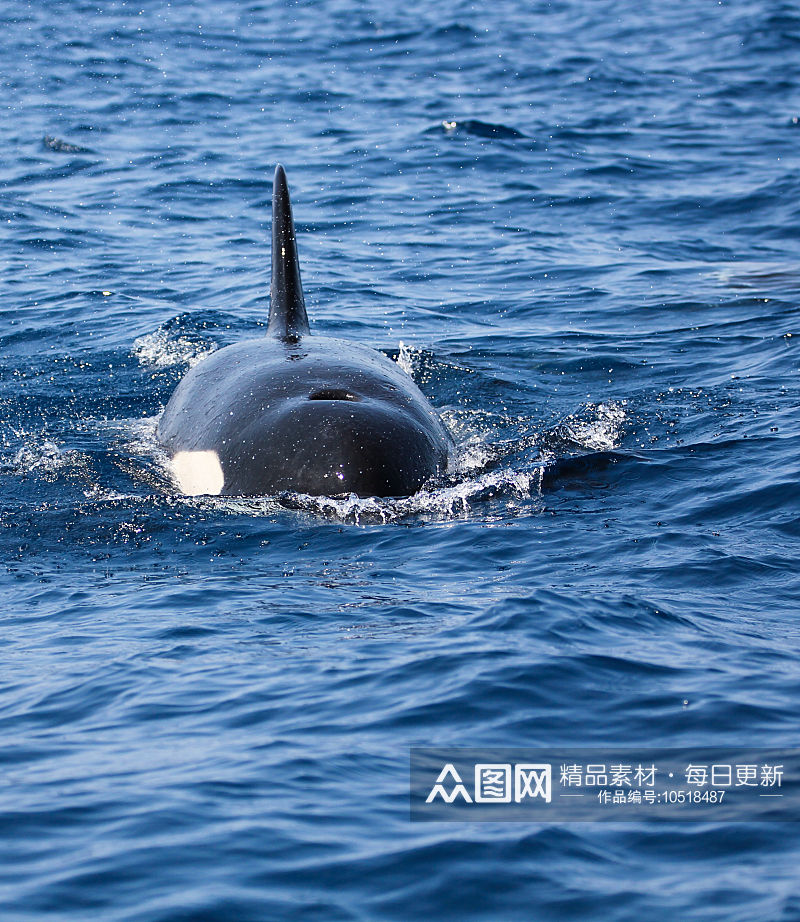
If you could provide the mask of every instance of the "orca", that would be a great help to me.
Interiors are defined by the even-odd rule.
[[[393,361],[377,351],[349,341],[311,333],[302,290],[291,204],[285,171],[279,164],[274,175],[270,309],[266,335],[219,349],[190,369],[175,389],[159,421],[156,436],[170,457],[177,486],[186,495],[264,496],[288,492],[330,496],[355,494],[360,497],[407,497],[418,491],[426,482],[447,470],[454,443],[442,420],[411,378]]]

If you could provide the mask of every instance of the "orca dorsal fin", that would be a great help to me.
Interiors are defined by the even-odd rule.
[[[286,340],[294,340],[310,331],[304,300],[300,276],[293,219],[286,175],[283,167],[279,164],[275,170],[273,194],[272,259],[272,272],[270,296],[271,300],[267,334]]]

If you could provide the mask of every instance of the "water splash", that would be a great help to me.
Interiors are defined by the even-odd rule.
[[[415,373],[419,368],[422,351],[401,341],[399,343],[399,352],[395,361],[399,367],[411,377],[415,378]]]
[[[230,514],[257,517],[272,517],[290,510],[350,525],[388,524],[410,519],[441,522],[477,517],[485,520],[498,515],[488,516],[482,504],[480,511],[472,507],[494,500],[501,502],[500,517],[506,516],[524,508],[528,512],[540,496],[545,467],[544,463],[527,471],[501,470],[487,473],[471,479],[421,490],[412,496],[400,498],[359,497],[355,494],[341,497],[286,493],[273,497],[179,497],[178,501],[197,509]]]
[[[88,473],[89,465],[88,456],[77,450],[64,448],[52,439],[43,435],[30,435],[22,433],[18,436],[25,441],[12,455],[0,456],[0,470],[3,474],[21,477],[33,475],[53,483],[63,473]]]
[[[163,326],[152,332],[141,336],[134,340],[131,352],[143,366],[162,368],[185,364],[191,367],[214,352],[218,346],[212,343],[194,338],[184,333],[180,333]]]
[[[170,495],[175,491],[175,480],[170,459],[157,437],[159,415],[119,421],[109,427],[111,437],[117,450],[116,464],[136,480],[143,482],[149,487],[161,494]]]
[[[567,444],[594,451],[610,451],[620,446],[624,432],[624,424],[626,420],[625,401],[611,401],[606,403],[588,404],[577,413],[570,415],[551,431],[550,438]]]

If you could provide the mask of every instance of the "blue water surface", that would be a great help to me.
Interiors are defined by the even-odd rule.
[[[2,78],[0,181],[0,545],[3,633],[0,654],[0,910],[1,919],[142,922],[285,920],[800,920],[800,845],[793,825],[643,822],[628,824],[411,823],[407,793],[410,746],[796,746],[800,697],[800,516],[800,12],[793,2],[746,0],[379,3],[362,0],[305,2],[19,0],[0,7]],[[177,492],[152,437],[158,415],[186,369],[213,349],[264,332],[267,315],[271,178],[276,161],[285,164],[292,188],[305,290],[314,329],[380,348],[410,371],[454,432],[459,454],[451,480],[407,501],[185,498]]]

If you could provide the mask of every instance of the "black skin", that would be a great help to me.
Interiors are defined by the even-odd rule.
[[[418,387],[396,364],[378,352],[346,341],[310,335],[300,281],[293,225],[285,175],[280,165],[276,171],[273,204],[273,270],[268,336],[232,345],[211,355],[189,371],[172,396],[159,422],[158,437],[169,453],[212,450],[218,454],[224,476],[223,495],[272,495],[286,490],[314,495],[407,496],[417,492],[426,481],[445,471],[453,444],[449,433]]]

